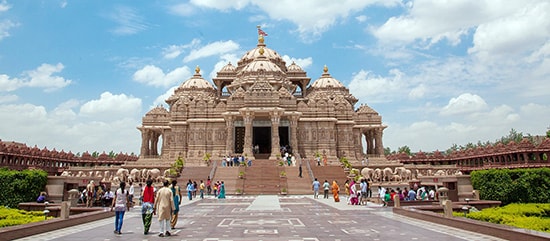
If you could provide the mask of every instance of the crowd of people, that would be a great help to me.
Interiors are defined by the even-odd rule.
[[[121,231],[125,212],[134,206],[134,191],[137,195],[137,199],[141,202],[141,211],[144,230],[144,234],[148,235],[151,225],[153,216],[157,214],[160,229],[159,236],[162,237],[171,236],[170,231],[176,228],[179,215],[180,207],[182,200],[182,191],[176,180],[165,180],[160,188],[155,187],[152,180],[147,180],[145,186],[139,185],[139,189],[136,193],[132,182],[128,187],[125,182],[121,182],[118,188],[113,192],[109,189],[102,194],[98,194],[98,190],[105,190],[105,187],[96,187],[92,180],[83,192],[82,196],[87,197],[88,190],[95,190],[94,195],[101,195],[108,197],[104,199],[105,206],[110,206],[111,211],[115,211],[115,225],[114,234],[121,234]],[[207,195],[214,195],[215,198],[225,199],[225,185],[223,181],[218,181],[212,182],[209,177],[205,183],[202,179],[199,184],[195,181],[189,180],[185,187],[189,201],[197,197],[197,192],[202,200]]]

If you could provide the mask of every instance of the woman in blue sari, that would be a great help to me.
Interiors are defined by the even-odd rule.
[[[218,198],[221,199],[225,199],[225,188],[224,181],[221,181],[221,184],[219,188],[219,193]]]

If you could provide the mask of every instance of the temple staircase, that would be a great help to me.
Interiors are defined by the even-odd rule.
[[[284,167],[278,166],[276,161],[272,161],[267,159],[255,159],[251,167],[244,167],[244,187],[243,185],[244,194],[279,194],[282,188],[286,188],[287,184],[286,178],[280,177],[281,171],[284,171]]]

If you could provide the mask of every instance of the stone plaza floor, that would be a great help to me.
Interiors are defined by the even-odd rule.
[[[370,203],[366,206],[355,206],[347,205],[344,197],[338,204],[333,201],[332,196],[328,199],[314,199],[310,196],[299,195],[291,196],[261,195],[263,196],[229,196],[225,199],[217,199],[210,197],[188,201],[185,196],[180,209],[178,224],[170,237],[158,237],[159,228],[158,216],[154,216],[149,234],[144,236],[140,210],[138,206],[125,213],[122,234],[114,234],[114,217],[24,238],[19,240],[105,241],[114,240],[184,240],[219,241],[242,240],[260,240],[319,241],[330,240],[334,241],[365,240],[503,240],[498,238],[393,214],[391,207],[383,207]]]

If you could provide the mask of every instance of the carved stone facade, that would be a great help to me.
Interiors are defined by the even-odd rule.
[[[250,157],[261,153],[270,159],[276,159],[281,146],[290,146],[295,157],[314,158],[316,154],[325,155],[331,163],[342,157],[346,157],[354,163],[367,157],[383,157],[382,135],[385,128],[378,113],[368,106],[363,104],[357,109],[353,107],[358,101],[341,82],[331,76],[326,65],[321,76],[310,85],[311,80],[303,69],[294,62],[287,66],[278,53],[266,47],[263,36],[259,36],[257,47],[249,51],[234,66],[230,63],[223,67],[213,79],[214,86],[201,76],[198,66],[193,77],[183,82],[167,100],[168,110],[161,106],[155,107],[144,116],[142,124],[138,129],[142,132],[142,142],[140,159],[147,160],[154,158],[169,161],[181,156],[186,159],[186,165],[204,165],[202,160],[205,153],[209,153],[215,158],[230,155],[240,154]],[[367,148],[362,148],[365,141]]]

